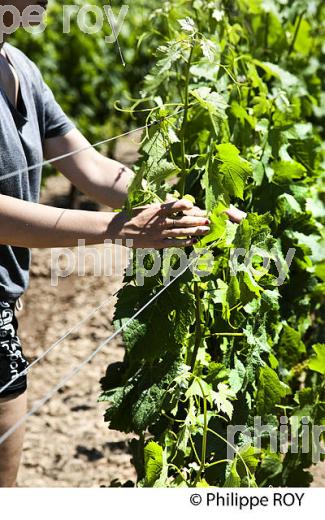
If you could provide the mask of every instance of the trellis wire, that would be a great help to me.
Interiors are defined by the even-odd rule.
[[[72,327],[62,336],[58,339],[47,349],[38,357],[31,363],[22,371],[14,376],[10,381],[0,388],[0,395],[12,385],[16,380],[25,375],[39,362],[43,359],[60,344],[68,337],[74,332],[75,332],[85,323],[106,305],[110,303],[120,290],[118,290],[108,298],[107,298],[98,306],[94,309],[88,314],[80,321]]]
[[[56,385],[22,417],[0,437],[0,446],[14,433],[32,416],[47,402],[75,375],[81,371],[83,367],[87,364],[109,343],[118,335],[144,311],[148,307],[173,283],[197,260],[194,257],[193,260],[182,270],[144,305],[116,331],[111,336],[105,340],[87,357],[69,373]]]
[[[100,141],[80,148],[45,161],[28,166],[28,167],[19,169],[12,172],[4,175],[0,177],[0,182],[13,177],[20,174],[27,173],[36,168],[42,168],[47,165],[53,164],[55,162],[68,158],[86,151],[114,141],[123,137],[126,137],[134,133],[148,129],[154,126],[162,123],[162,122],[180,114],[185,111],[185,108],[181,108],[173,113],[139,127],[129,131]]]
[[[28,418],[34,414],[61,388],[90,361],[101,350],[120,333],[164,291],[180,276],[186,271],[195,260],[195,258],[191,263],[172,280],[158,293],[128,320],[124,325],[97,347],[97,349],[80,364],[76,367],[57,385],[38,402],[18,421],[6,432],[0,438],[0,445],[21,426],[25,423]],[[45,161],[12,172],[1,177],[0,181],[25,173],[36,168],[40,168],[66,158],[71,157],[80,153],[107,143],[143,130],[148,129],[185,111],[184,107],[169,115],[127,132],[105,139],[93,144],[88,145]],[[71,329],[63,336],[52,345],[22,372],[14,377],[14,378],[0,389],[0,394],[4,392],[10,385],[20,377],[25,374],[67,337],[76,330],[117,294],[115,292],[110,298],[105,301]]]
[[[0,182],[4,180],[27,172],[33,169],[47,165],[55,162],[78,154],[101,145],[118,139],[149,128],[158,124],[170,118],[183,112],[184,108],[174,112],[174,113],[132,130],[127,132],[98,142],[85,147],[80,148],[70,152],[42,162],[41,163],[37,163],[28,167],[14,171],[1,177]],[[110,299],[106,300],[98,307],[87,316],[78,324],[77,324],[63,336],[61,337],[23,371],[15,375],[10,382],[0,388],[0,395],[19,378],[24,375],[37,363],[41,360],[73,332],[76,330],[107,303],[109,303]],[[117,294],[115,293],[112,298]]]

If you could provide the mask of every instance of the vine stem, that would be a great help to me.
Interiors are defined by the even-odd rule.
[[[264,47],[266,51],[268,45],[268,41],[269,23],[269,13],[265,13],[265,20],[264,37]]]
[[[298,21],[296,25],[294,35],[290,44],[288,51],[288,56],[290,55],[294,47],[299,31],[302,20],[304,15],[306,11],[305,10],[301,12],[298,18]]]
[[[189,437],[192,448],[193,451],[196,459],[199,465],[201,465],[201,461],[199,457],[193,440],[191,434],[189,434]]]
[[[207,400],[205,394],[203,394],[204,417],[204,429],[202,443],[202,456],[201,469],[201,473],[205,468],[206,461],[207,443],[207,430],[208,426],[207,407]],[[203,388],[202,391],[203,393]]]
[[[196,485],[201,477],[202,473],[205,470],[206,466],[207,441],[208,429],[208,424],[207,403],[207,399],[199,379],[198,378],[198,382],[202,393],[203,401],[204,424],[203,428],[202,447],[202,455],[200,467],[194,482],[194,485]]]
[[[186,148],[185,144],[186,130],[188,120],[189,100],[189,92],[190,70],[194,49],[194,45],[192,45],[189,57],[186,68],[185,83],[185,92],[184,107],[185,107],[181,130],[181,151],[182,171],[180,185],[180,194],[182,198],[185,193],[186,168]]]
[[[222,437],[223,436],[219,434],[210,428],[208,426],[207,431],[214,435],[218,438],[224,442],[236,452],[236,454],[239,458],[245,467],[246,475],[248,478],[252,477],[252,474],[247,465],[244,459],[240,453],[238,448],[227,440],[226,438]]]
[[[196,324],[195,333],[195,343],[191,363],[191,372],[193,372],[195,367],[196,360],[198,352],[201,342],[202,335],[201,322],[201,307],[200,294],[199,289],[198,282],[194,282],[194,291],[196,304],[195,307]]]
[[[180,470],[177,466],[171,463],[168,463],[168,467],[171,467],[175,469],[181,477],[186,484],[186,480]]]
[[[232,462],[232,460],[230,459],[222,459],[217,461],[216,461],[212,463],[206,465],[206,469],[208,469],[216,465],[227,462]]]
[[[220,336],[243,337],[244,335],[244,333],[237,333],[225,332],[221,332],[219,333],[214,333],[210,335],[205,336],[203,337],[207,338],[215,336]]]

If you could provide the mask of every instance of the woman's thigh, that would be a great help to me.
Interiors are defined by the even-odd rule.
[[[0,300],[0,410],[0,436],[13,426],[26,412],[26,395],[27,379],[25,371],[28,365],[27,361],[24,357],[18,333],[18,323],[15,313],[15,305],[6,301]],[[0,487],[8,487],[15,486],[21,456],[24,433],[24,427],[21,427],[6,440],[0,447]]]
[[[23,442],[25,428],[22,426],[5,441],[0,447],[0,487],[15,487],[21,457]],[[19,395],[15,394],[4,398],[0,398],[0,436],[8,430],[12,426],[26,413],[27,405],[27,392]]]

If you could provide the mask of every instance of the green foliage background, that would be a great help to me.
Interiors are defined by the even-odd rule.
[[[81,8],[86,5],[103,6],[98,1],[90,0],[86,3],[81,0],[67,0],[64,5],[56,0],[50,0],[47,14],[45,31],[40,34],[33,34],[20,30],[10,37],[10,42],[28,55],[39,67],[46,81],[53,90],[56,98],[64,110],[75,122],[80,130],[92,143],[117,134],[131,128],[135,123],[130,114],[117,111],[114,106],[117,101],[121,107],[129,106],[131,97],[138,97],[140,82],[153,63],[152,49],[155,44],[155,35],[151,37],[150,45],[138,47],[139,35],[148,30],[149,18],[154,6],[160,5],[156,0],[126,0],[122,2],[105,2],[104,5],[111,5],[116,19],[122,5],[130,7],[118,36],[127,65],[124,69],[115,44],[105,42],[105,36],[112,36],[112,31],[105,16],[102,30],[94,34],[84,34],[77,25],[77,15],[72,15],[70,32],[63,35],[63,7],[74,5]],[[96,22],[94,16],[89,15],[89,24]]]
[[[142,89],[142,103],[135,107],[148,110],[149,119],[173,115],[148,131],[142,146],[135,180],[130,190],[127,208],[155,201],[164,201],[167,193],[192,196],[198,205],[207,209],[213,224],[211,234],[200,241],[195,249],[206,246],[213,255],[213,270],[204,279],[187,271],[125,329],[125,361],[108,366],[101,399],[109,402],[106,417],[111,428],[138,434],[132,444],[139,486],[307,486],[312,478],[308,470],[314,461],[318,438],[313,435],[311,426],[325,424],[324,268],[324,114],[324,29],[325,9],[322,1],[248,0],[206,2],[180,0],[164,3],[151,15],[152,29],[160,40],[156,63],[147,76]],[[127,284],[120,292],[115,317],[116,326],[123,324],[154,295],[163,288],[163,277],[170,268],[178,266],[176,257],[172,257],[157,275],[145,279],[143,286],[137,284],[135,276],[125,277]],[[253,443],[254,421],[257,416],[276,432],[277,450],[272,452],[269,435],[263,433],[259,448]],[[249,214],[240,225],[229,223],[223,212],[232,202]],[[239,259],[235,274],[230,268],[235,247],[254,252],[249,260]],[[226,435],[230,425],[244,425],[247,432],[237,432],[232,442]],[[280,416],[290,429],[289,450],[285,449],[285,436],[280,431]],[[286,267],[285,257],[290,248],[296,250],[290,268]],[[285,280],[279,284],[276,266],[285,270]],[[296,452],[292,445],[294,434],[299,440]],[[227,442],[231,444],[235,457],[229,457]],[[270,265],[263,265],[262,257],[270,259]],[[148,254],[146,268],[153,264]],[[151,31],[142,38],[150,40]]]

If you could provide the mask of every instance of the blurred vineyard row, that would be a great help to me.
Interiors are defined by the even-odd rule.
[[[150,42],[139,45],[139,35],[145,35],[149,27],[151,11],[160,3],[156,0],[130,0],[112,3],[112,10],[117,20],[122,5],[128,6],[128,11],[119,34],[119,41],[127,66],[123,67],[116,44],[105,42],[105,37],[113,34],[103,9],[104,23],[102,29],[93,34],[86,34],[80,30],[77,21],[77,14],[71,16],[70,33],[63,33],[64,13],[65,6],[74,5],[80,8],[92,4],[102,9],[103,5],[93,0],[88,0],[87,4],[79,0],[67,0],[64,5],[56,0],[51,0],[48,10],[45,31],[40,34],[31,34],[20,29],[9,41],[28,55],[38,66],[42,72],[45,80],[53,90],[57,100],[65,111],[74,121],[85,136],[93,142],[119,133],[136,125],[129,113],[123,113],[113,108],[117,100],[122,107],[131,106],[130,98],[139,97],[139,86],[146,73],[152,66],[153,61],[152,50],[155,46],[152,36]],[[89,14],[89,26],[95,23],[95,14]]]

